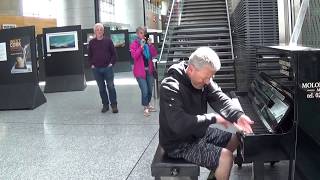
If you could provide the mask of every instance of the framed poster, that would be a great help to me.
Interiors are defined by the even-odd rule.
[[[121,33],[122,34],[111,34],[111,38],[113,42],[115,47],[125,47],[125,34]]]
[[[7,61],[7,57],[6,44],[5,42],[1,42],[0,45],[0,61]]]
[[[24,73],[28,73],[32,72],[32,66],[31,53],[30,42],[30,38],[29,36],[26,36],[22,37],[9,40],[10,46],[8,59],[12,65],[11,72],[11,74]]]
[[[137,37],[136,33],[129,33],[129,44],[131,44]]]
[[[69,32],[50,33],[47,33],[46,36],[46,43],[47,51],[48,53],[55,52],[73,51],[77,51],[78,49],[78,38],[77,31],[71,31]]]

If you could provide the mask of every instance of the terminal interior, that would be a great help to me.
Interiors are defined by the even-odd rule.
[[[320,124],[320,29],[319,0],[126,0],[1,0],[0,5],[0,179],[96,179],[119,180],[208,180],[213,179],[209,170],[189,162],[168,158],[164,153],[160,153],[159,136],[160,86],[170,66],[189,59],[190,55],[199,47],[208,46],[218,54],[221,64],[221,70],[212,78],[221,88],[255,123],[252,127],[253,134],[240,136],[240,145],[234,153],[234,161],[229,180],[316,180],[320,175],[320,136],[319,132]],[[95,37],[94,26],[97,22],[104,25],[104,35],[112,41],[115,49],[117,60],[113,66],[118,113],[112,113],[112,109],[103,114],[99,90],[89,59],[89,42]],[[150,40],[158,52],[153,62],[158,75],[154,80],[153,95],[150,103],[157,110],[146,117],[141,101],[141,93],[138,82],[133,73],[134,59],[131,55],[130,46],[137,38],[136,29],[140,26],[146,28]],[[64,46],[52,40],[60,36],[67,36],[73,38],[73,44]],[[217,123],[209,126],[237,134],[237,129],[233,126],[226,129]],[[17,56],[20,52],[24,55],[20,60]],[[208,107],[209,113],[214,111]]]

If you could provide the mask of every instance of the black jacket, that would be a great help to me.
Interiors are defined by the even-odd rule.
[[[221,90],[216,83],[211,80],[210,85],[205,86],[202,90],[195,89],[192,85],[190,80],[186,73],[185,74],[187,66],[186,62],[181,62],[170,67],[168,71],[168,76],[162,81],[160,89],[160,105],[159,122],[160,126],[159,137],[160,145],[167,151],[175,150],[182,143],[191,142],[203,137],[207,129],[212,122],[212,119],[208,119],[206,115],[207,111],[207,103],[211,106],[215,112],[219,113],[222,117],[234,123],[243,113],[240,109],[234,106],[230,98],[225,94]]]

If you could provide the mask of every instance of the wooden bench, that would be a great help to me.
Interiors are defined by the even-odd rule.
[[[154,156],[151,166],[151,173],[154,178],[155,176],[155,180],[160,180],[164,177],[171,177],[170,180],[188,179],[191,180],[198,180],[198,176],[200,175],[200,168],[199,166],[192,163],[186,162],[185,160],[181,159],[173,159],[169,157],[168,157],[163,148],[159,145]]]

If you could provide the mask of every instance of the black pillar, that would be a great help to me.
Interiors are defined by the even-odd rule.
[[[145,8],[145,0],[141,0],[143,1],[143,13],[144,23],[144,27],[146,27],[146,21]]]
[[[99,0],[94,0],[94,5],[95,19],[95,23],[101,22],[100,21],[100,13]]]

